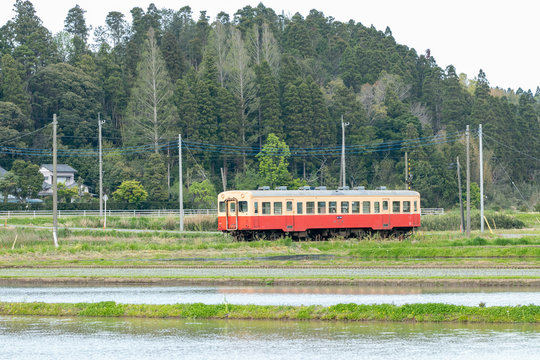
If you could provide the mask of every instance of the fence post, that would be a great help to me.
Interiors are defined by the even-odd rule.
[[[10,211],[8,211],[8,218],[10,218]]]
[[[36,211],[34,210],[33,214],[34,212],[34,216],[32,217],[36,218]]]

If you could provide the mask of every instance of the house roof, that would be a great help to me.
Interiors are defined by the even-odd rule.
[[[4,176],[8,171],[4,169],[4,168],[0,166],[0,177]]]
[[[66,164],[57,164],[57,172],[69,172],[76,173],[77,171],[70,166]],[[40,166],[50,171],[53,171],[53,164],[43,164]]]

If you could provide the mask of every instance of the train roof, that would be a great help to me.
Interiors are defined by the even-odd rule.
[[[415,191],[405,190],[234,190],[221,193],[225,195],[229,193],[239,193],[237,192],[249,193],[255,197],[302,197],[325,196],[400,196],[419,196],[419,193]]]

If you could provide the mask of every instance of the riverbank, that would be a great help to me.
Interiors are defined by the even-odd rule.
[[[118,304],[113,301],[94,303],[44,303],[40,302],[32,303],[0,303],[0,315],[19,315],[73,317],[106,317],[204,319],[314,320],[336,321],[384,321],[407,322],[453,322],[476,323],[540,323],[540,306],[535,305],[515,306],[476,307],[441,304],[411,304],[399,306],[387,304],[377,305],[340,304],[327,307],[321,306],[272,306],[250,305],[234,305],[230,304],[208,305],[199,303],[191,304],[159,305],[135,304]]]

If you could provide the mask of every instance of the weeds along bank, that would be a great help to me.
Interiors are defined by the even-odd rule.
[[[323,306],[282,306],[236,305],[228,304],[208,305],[200,303],[190,304],[158,305],[134,304],[118,304],[111,301],[95,303],[0,303],[0,315],[68,316],[93,317],[128,317],[151,318],[225,319],[259,319],[282,320],[379,321],[414,322],[453,322],[476,323],[540,323],[540,306],[534,305],[485,307],[481,305],[477,307],[433,303],[423,304],[410,304],[399,306],[387,304],[375,305],[339,304],[327,307]]]
[[[59,230],[59,248],[54,247],[49,229],[12,228],[7,230],[0,230],[0,266],[30,266],[42,264],[55,265],[102,265],[117,266],[155,265],[162,261],[161,265],[186,264],[208,265],[215,264],[239,264],[288,265],[293,266],[305,264],[336,265],[345,264],[356,265],[372,260],[389,264],[396,261],[420,262],[444,260],[446,264],[463,264],[469,257],[471,262],[538,264],[540,260],[540,235],[515,238],[506,238],[485,236],[468,239],[461,234],[444,232],[427,234],[419,233],[405,240],[388,239],[377,237],[358,239],[334,239],[327,241],[293,241],[289,238],[282,238],[275,241],[262,241],[238,242],[229,237],[212,233],[175,233],[147,231],[141,232],[78,230]],[[295,262],[264,260],[256,260],[262,257],[296,255],[330,255],[330,258],[307,262]],[[204,257],[205,262],[195,260]]]

